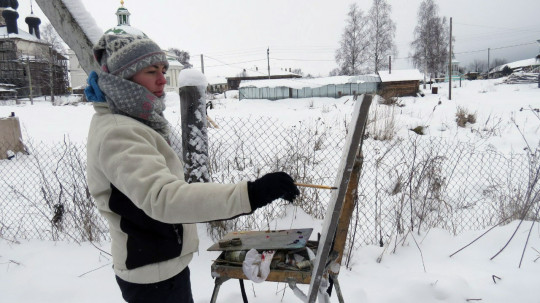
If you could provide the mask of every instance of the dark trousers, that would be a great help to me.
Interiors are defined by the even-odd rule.
[[[169,279],[160,282],[148,284],[138,284],[125,281],[116,276],[117,283],[119,284],[124,300],[130,303],[193,303],[190,280],[190,273],[189,268],[186,267],[181,273]]]

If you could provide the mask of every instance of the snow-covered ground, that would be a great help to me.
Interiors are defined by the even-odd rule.
[[[519,222],[514,222],[508,225],[496,228],[468,248],[451,258],[448,256],[484,232],[472,231],[453,236],[444,230],[434,229],[396,239],[386,247],[364,246],[354,252],[349,269],[342,267],[339,280],[345,302],[540,302],[540,228],[537,223],[532,228],[528,242],[525,246],[531,222],[524,222],[513,240],[499,256],[490,260],[511,236]],[[490,145],[502,152],[522,152],[527,142],[533,148],[538,146],[540,138],[540,119],[536,110],[540,107],[540,91],[536,84],[498,85],[500,80],[465,81],[453,88],[451,101],[447,97],[447,84],[441,84],[437,96],[426,89],[426,97],[403,97],[399,102],[405,106],[393,108],[396,133],[398,137],[411,136],[411,129],[421,125],[427,127],[427,135]],[[123,302],[114,278],[110,257],[89,243],[73,243],[32,240],[13,240],[0,238],[0,302]],[[322,117],[327,121],[343,122],[352,109],[350,96],[338,99],[318,98],[277,100],[279,101],[222,99],[215,100],[215,108],[207,113],[215,120],[228,117],[257,117],[268,116],[279,119],[285,124]],[[0,117],[7,117],[13,111],[20,119],[25,137],[47,142],[60,142],[66,134],[74,141],[85,141],[93,109],[89,104],[54,106],[42,99],[31,105],[27,101],[23,104],[0,106]],[[199,225],[199,234],[201,238],[200,251],[190,266],[195,302],[209,302],[213,286],[209,267],[218,254],[205,251],[212,244],[204,225]],[[246,282],[246,291],[250,302],[300,302],[285,284],[269,283],[258,284]],[[323,222],[312,219],[299,209],[288,210],[288,215],[270,225],[276,229],[313,227],[315,235]],[[217,302],[242,302],[237,281],[228,281],[221,287]],[[177,94],[168,94],[166,116],[172,124],[179,122],[179,98]],[[476,123],[459,129],[455,121],[456,110],[461,107],[476,115]],[[380,116],[389,113],[388,106],[376,104],[371,109]],[[104,251],[109,251],[109,243],[96,244]],[[518,269],[523,250],[523,264]],[[300,285],[302,289],[307,293],[307,285]],[[335,294],[330,301],[338,302]]]
[[[351,262],[351,271],[342,267],[339,279],[345,302],[370,302],[374,303],[465,302],[469,299],[482,299],[475,302],[506,303],[510,302],[531,303],[539,302],[540,294],[539,282],[540,270],[540,230],[537,223],[533,228],[520,269],[518,265],[531,222],[524,223],[509,246],[494,260],[489,260],[508,240],[518,223],[514,222],[506,226],[494,229],[483,238],[453,257],[448,256],[468,243],[483,232],[467,232],[457,237],[450,236],[448,232],[437,229],[431,230],[427,233],[410,235],[407,239],[397,244],[393,243],[386,249],[375,246],[365,246],[357,250]],[[123,302],[114,277],[110,257],[88,243],[80,244],[33,240],[22,240],[16,243],[1,239],[0,244],[0,284],[1,302],[12,303],[22,303]],[[190,265],[192,284],[195,302],[209,302],[214,284],[210,272],[211,261],[217,258],[217,253],[205,251],[214,243],[205,235],[206,227],[200,224],[199,233],[201,237],[200,252]],[[270,282],[259,284],[248,281],[245,285],[249,302],[301,302],[285,284]],[[242,302],[238,281],[230,280],[222,285],[216,302]],[[294,218],[296,227],[308,227],[321,222],[314,222],[305,216]],[[288,229],[293,218],[287,217],[281,220]],[[99,247],[107,252],[110,243],[101,243]],[[299,285],[306,293],[309,285]],[[330,302],[338,302],[337,297],[333,295]],[[378,264],[377,259],[382,256],[382,260]]]

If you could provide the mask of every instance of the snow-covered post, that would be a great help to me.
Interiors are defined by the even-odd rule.
[[[184,173],[186,181],[190,183],[197,182],[207,182],[210,180],[208,166],[208,142],[207,129],[206,106],[206,96],[205,92],[207,85],[207,81],[204,75],[199,71],[192,69],[185,69],[180,72],[178,83],[181,103],[182,139],[182,144],[184,167]]]
[[[62,39],[75,53],[83,70],[88,74],[93,70],[99,70],[99,66],[95,61],[93,57],[92,47],[98,40],[103,33],[97,26],[93,18],[86,10],[80,0],[35,0]]]

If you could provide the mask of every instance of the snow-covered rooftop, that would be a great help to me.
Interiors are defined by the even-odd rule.
[[[232,76],[228,78],[243,77],[263,77],[268,76],[268,71],[266,70],[260,70],[256,69],[256,70],[249,69],[245,69],[240,75]],[[271,67],[270,71],[270,75],[272,76],[293,75],[299,76],[300,75],[285,70],[277,69],[272,69]]]
[[[39,39],[35,36],[19,28],[18,29],[18,34],[13,34],[13,33],[8,35],[7,28],[6,26],[2,26],[4,27],[0,27],[0,39],[14,38],[18,38],[24,40],[44,43],[45,41]]]
[[[415,69],[411,69],[409,70],[392,70],[391,73],[388,71],[378,71],[381,81],[382,82],[406,81],[417,80],[423,80],[424,76],[423,75],[419,70]]]
[[[114,27],[113,27],[105,31],[104,34],[127,34],[143,36],[147,37],[147,35],[141,30],[131,26],[127,25],[119,25]]]
[[[318,78],[314,78],[276,79],[242,81],[239,88],[246,87],[288,87],[296,89],[301,89],[306,87],[313,88],[321,87],[327,85],[335,85],[351,83],[380,82],[378,75],[361,75],[359,76],[339,76]]]
[[[540,65],[540,61],[535,58],[529,58],[531,59],[526,59],[504,64],[496,67],[491,70],[491,72],[496,72],[501,71],[503,70],[505,66],[507,66],[512,69],[516,69],[516,68],[529,66],[534,65]]]

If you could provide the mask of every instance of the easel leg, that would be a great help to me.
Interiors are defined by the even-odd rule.
[[[239,281],[243,303],[248,303],[246,292],[245,293],[244,281],[243,279],[239,279]]]
[[[229,278],[225,278],[217,277],[215,280],[215,284],[213,292],[210,303],[215,303],[217,299],[217,297],[220,287],[225,281],[229,280]]]
[[[336,292],[338,299],[340,303],[344,303],[344,301],[341,290],[339,282],[337,276],[334,276],[333,274],[332,278]]]

